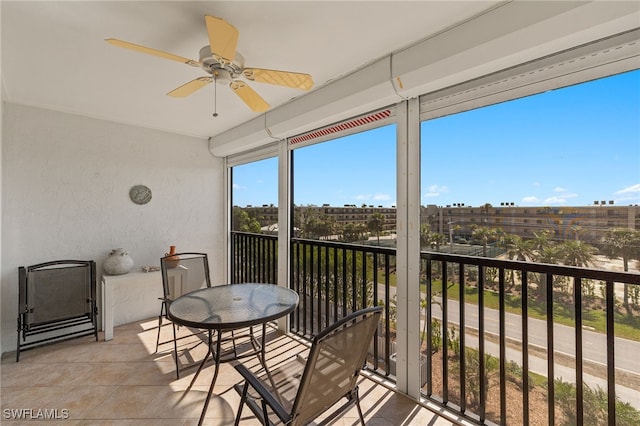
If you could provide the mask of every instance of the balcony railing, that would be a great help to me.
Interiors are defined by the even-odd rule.
[[[233,283],[244,283],[248,282],[267,283],[277,283],[277,236],[270,235],[239,232],[231,232],[231,254],[232,258],[230,267],[231,271],[231,279]]]
[[[627,273],[422,251],[420,284],[421,370],[423,397],[479,424],[640,424],[640,364],[636,361],[640,348],[640,274]],[[307,338],[351,312],[366,306],[384,305],[384,318],[371,350],[370,367],[374,372],[392,379],[395,373],[395,249],[326,241],[293,239],[291,243],[290,286],[301,295],[299,308],[291,315],[291,332]],[[276,239],[271,236],[233,232],[232,236],[233,260],[232,270],[235,282],[275,282],[277,261]]]
[[[300,305],[292,316],[291,331],[303,337],[311,337],[350,313],[367,307],[379,305],[384,305],[383,321],[374,337],[376,344],[372,345],[371,358],[373,369],[388,376],[391,371],[393,303],[390,294],[391,282],[395,277],[395,249],[373,246],[341,243],[329,241],[296,239],[291,241],[291,258],[290,285],[301,297]]]
[[[640,275],[636,274],[544,264],[422,252],[421,257],[426,278],[424,292],[431,308],[424,310],[426,341],[423,349],[430,377],[423,391],[426,397],[481,423],[514,424],[635,424],[640,418],[640,365],[635,358],[640,344],[640,319],[637,314]],[[622,305],[624,291],[635,295],[635,309]]]
[[[395,249],[315,240],[293,239],[291,243],[290,287],[300,294],[300,305],[291,315],[291,332],[308,339],[350,313],[365,307],[385,305],[384,320],[376,334],[371,357],[373,369],[388,376],[395,365],[391,359],[394,344],[391,325],[395,302],[389,299],[392,276],[395,284]],[[232,281],[236,283],[249,282],[277,283],[277,238],[273,236],[232,231],[231,237],[233,258],[231,268]]]

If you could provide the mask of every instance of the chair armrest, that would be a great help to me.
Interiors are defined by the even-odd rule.
[[[286,423],[290,418],[290,414],[273,395],[262,383],[257,377],[242,364],[237,364],[235,368],[250,386],[254,388],[255,390],[268,405],[272,408],[274,412],[280,419],[282,421]]]

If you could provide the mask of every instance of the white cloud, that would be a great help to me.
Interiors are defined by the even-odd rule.
[[[615,200],[615,204],[636,204],[640,203],[640,184],[636,184],[629,187],[620,190],[615,192],[617,196]]]
[[[446,186],[441,186],[436,184],[432,184],[427,187],[427,192],[422,196],[427,197],[435,197],[439,196],[443,193],[448,193],[449,191],[448,187]]]
[[[533,196],[525,196],[527,197],[523,197],[521,201],[522,201],[523,205],[525,203],[539,203],[539,199],[537,197]]]
[[[574,198],[578,197],[578,195],[574,193],[564,193],[562,194],[557,196],[553,196],[548,198],[543,201],[543,204],[548,205],[558,204],[560,205],[567,204],[568,200]]]
[[[436,184],[435,184],[428,186],[428,191],[431,192],[442,192],[446,193],[450,191],[449,190],[447,186],[440,186]]]
[[[369,194],[358,194],[355,198],[356,202],[359,203],[371,204],[384,205],[390,206],[396,203],[392,202],[389,194],[378,193],[373,195]]]
[[[543,201],[543,204],[547,205],[558,204],[565,204],[567,200],[562,197],[554,196],[548,198]]]
[[[390,194],[378,193],[373,195],[369,194],[359,194],[355,196],[355,199],[361,201],[373,200],[376,201],[385,201],[390,199]]]
[[[553,191],[557,193],[564,192],[568,191],[564,188],[560,187],[555,187]]]
[[[615,192],[615,194],[631,194],[640,193],[640,183],[639,183]]]
[[[388,194],[375,194],[372,198],[376,201],[386,201],[390,200],[390,195]]]

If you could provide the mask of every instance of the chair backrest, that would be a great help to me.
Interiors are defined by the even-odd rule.
[[[45,324],[81,317],[91,317],[96,298],[96,284],[95,261],[69,260],[60,260],[19,268],[19,313],[24,315],[23,324],[27,326]]]
[[[383,308],[378,306],[361,310],[351,314],[318,334],[313,340],[309,355],[292,410],[293,424],[303,424],[321,414],[346,395],[353,391],[357,384],[358,375],[365,364],[369,346],[380,319]]]
[[[169,300],[173,300],[181,295],[206,287],[211,287],[208,257],[206,253],[184,252],[169,256],[164,256],[160,260],[163,284],[164,297]]]

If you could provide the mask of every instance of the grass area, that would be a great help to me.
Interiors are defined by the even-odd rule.
[[[637,341],[640,341],[640,317],[629,317],[616,313],[614,317],[616,337]],[[606,316],[604,311],[600,310],[583,311],[583,326],[590,327],[601,333],[606,333]],[[554,322],[572,327],[575,325],[573,306],[568,306],[555,302],[554,307]],[[546,303],[529,298],[528,303],[528,317],[546,320]],[[505,299],[506,312],[521,314],[521,296],[506,294]],[[499,310],[499,297],[497,293],[484,289],[484,307]],[[478,305],[478,288],[465,286],[465,302]],[[447,286],[447,298],[453,300],[459,300],[459,283]],[[432,285],[433,294],[442,294],[442,281],[435,281]],[[426,292],[426,286],[421,284],[421,292]]]

